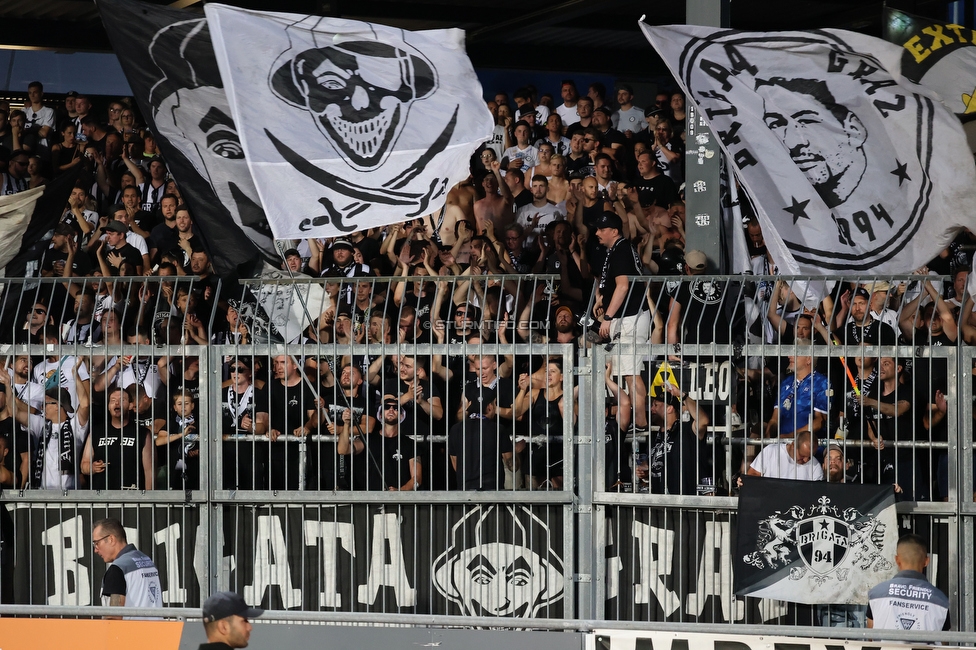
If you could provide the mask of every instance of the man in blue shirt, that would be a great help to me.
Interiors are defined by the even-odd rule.
[[[810,431],[815,434],[824,429],[829,409],[829,383],[826,377],[813,369],[812,342],[808,339],[797,339],[796,344],[796,355],[788,357],[794,373],[781,383],[779,399],[765,430],[765,438],[785,437],[797,432]]]

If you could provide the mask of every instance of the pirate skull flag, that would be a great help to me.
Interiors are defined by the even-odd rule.
[[[734,588],[736,595],[769,598],[809,604],[866,604],[869,588],[892,577],[896,571],[894,559],[898,536],[893,486],[783,480],[744,476],[739,501],[736,550],[734,560]]]
[[[493,124],[482,97],[482,90],[463,47],[463,32],[456,30],[413,32],[350,20],[242,10],[218,4],[207,4],[206,12],[224,84],[252,175],[277,238],[333,236],[424,215],[442,206],[450,187],[467,176],[470,154],[492,134]]]
[[[955,234],[976,211],[976,172],[960,123],[934,93],[903,78],[901,70],[902,48],[875,38],[838,30],[799,32],[753,33],[685,26],[652,27],[641,23],[644,33],[697,105],[713,132],[688,145],[687,165],[696,164],[695,150],[723,149],[755,205],[767,244],[781,270],[786,274],[901,273],[920,268],[947,246]]]
[[[902,50],[902,72],[907,78],[931,89],[940,95],[946,106],[958,115],[966,117],[976,116],[976,31],[945,21],[935,21],[908,13],[885,7],[883,25],[885,39],[900,46]]]

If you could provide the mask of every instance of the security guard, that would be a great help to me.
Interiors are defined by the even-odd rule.
[[[102,599],[104,605],[146,608],[162,608],[162,593],[158,570],[151,558],[127,542],[126,532],[118,519],[110,518],[96,521],[93,527],[92,539],[95,553],[112,566],[107,569],[102,582]]]
[[[922,573],[929,562],[929,558],[925,541],[917,535],[910,534],[901,537],[897,545],[895,561],[899,571],[892,580],[879,584],[870,590],[868,610],[866,616],[867,628],[933,631],[950,630],[949,601],[945,594],[929,582]]]

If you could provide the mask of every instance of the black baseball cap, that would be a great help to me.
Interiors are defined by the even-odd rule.
[[[608,117],[612,116],[612,112],[611,109],[604,105],[594,109],[594,112],[601,112],[608,116]]]
[[[66,93],[66,98],[69,97],[77,97],[79,96],[77,92],[73,90]]]
[[[859,297],[863,298],[868,301],[872,300],[871,299],[871,295],[869,291],[863,287],[859,287],[855,290],[854,297]]]
[[[600,217],[597,220],[595,225],[596,229],[607,228],[614,228],[621,232],[623,231],[623,226],[622,221],[618,215],[609,211],[604,211]]]
[[[128,226],[125,224],[117,220],[111,220],[105,227],[105,231],[111,231],[122,234],[126,234],[128,231]]]
[[[352,252],[354,249],[353,245],[346,239],[338,239],[333,242],[331,249],[336,250],[334,249],[344,248]]]
[[[70,394],[67,389],[59,387],[53,387],[45,391],[46,398],[54,400],[58,402],[63,407],[70,410],[72,404]]]
[[[208,598],[202,606],[203,623],[211,623],[235,615],[250,619],[258,617],[264,613],[264,609],[252,608],[248,606],[241,595],[233,592],[217,592]]]
[[[666,113],[664,110],[655,106],[645,109],[644,114],[645,117],[656,116],[662,116]]]

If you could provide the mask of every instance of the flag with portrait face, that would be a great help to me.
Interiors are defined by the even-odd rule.
[[[189,11],[129,0],[97,0],[101,17],[143,117],[151,131],[203,237],[215,268],[222,276],[248,277],[261,268],[260,258],[273,261],[278,259],[271,230],[249,172],[217,67],[206,19]]]
[[[482,90],[464,48],[462,30],[409,31],[351,20],[243,10],[210,2],[205,8],[223,82],[252,176],[277,238],[334,236],[425,215],[443,206],[450,187],[468,176],[469,157],[493,132],[493,122],[482,97]]]
[[[944,249],[976,211],[976,172],[960,123],[933,92],[906,80],[902,72],[902,48],[875,38],[839,30],[800,32],[752,33],[691,26],[654,27],[641,23],[644,33],[699,109],[715,136],[702,135],[687,144],[685,163],[693,166],[722,149],[755,204],[767,246],[784,274],[906,273],[922,266]]]

